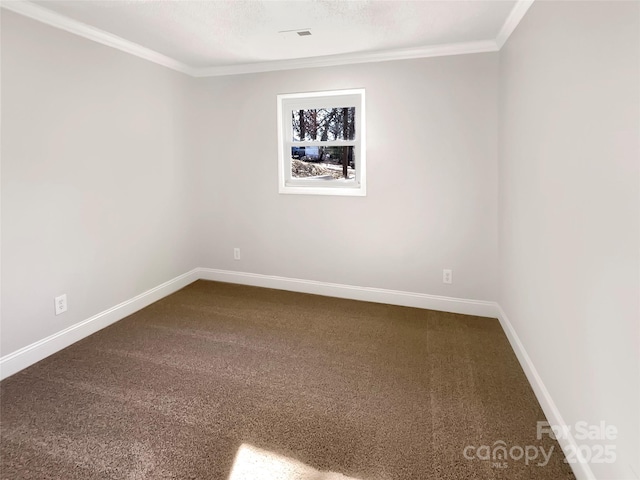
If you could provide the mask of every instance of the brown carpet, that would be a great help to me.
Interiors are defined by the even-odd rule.
[[[497,320],[213,282],[199,281],[0,383],[1,479],[297,479],[356,478],[360,480],[417,479],[574,479],[556,442],[536,439],[536,422],[545,418]],[[500,440],[508,447],[530,445],[554,450],[547,466],[508,457],[505,464],[493,460],[465,459],[465,446],[492,447]]]

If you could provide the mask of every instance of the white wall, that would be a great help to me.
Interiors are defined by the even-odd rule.
[[[187,244],[192,238],[189,150],[189,132],[190,78],[138,58],[3,10],[2,15],[2,144],[1,149],[2,287],[1,355],[5,355],[127,300],[196,266],[196,257]],[[69,312],[54,317],[54,295],[68,294]]]
[[[501,52],[500,217],[501,288],[499,300],[567,424],[585,421],[595,425],[602,420],[619,428],[616,463],[590,465],[599,480],[640,478],[639,310],[639,223],[640,41],[639,34],[640,2],[535,2]]]
[[[200,162],[200,255],[202,266],[321,281],[493,301],[496,297],[497,227],[497,54],[483,54],[201,79],[199,86]],[[367,116],[367,197],[333,197],[278,194],[276,120],[276,94],[360,87],[366,88]],[[453,268],[453,285],[442,285],[442,268]],[[242,261],[233,261],[233,247],[241,247]]]
[[[640,212],[639,207],[639,4],[635,2],[536,2],[500,54],[482,54],[194,80],[137,58],[2,10],[2,310],[0,355],[6,355],[198,266],[484,300],[499,299],[566,422],[606,420],[620,429],[616,464],[592,465],[599,479],[627,479],[640,470],[638,357]],[[368,155],[368,196],[352,198],[277,194],[276,94],[355,87],[367,89]],[[53,296],[68,293],[69,313],[53,316]],[[454,269],[454,285],[441,284],[443,267]],[[232,261],[232,247],[242,248],[242,261]]]

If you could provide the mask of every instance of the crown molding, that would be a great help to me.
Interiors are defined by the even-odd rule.
[[[296,59],[200,68],[190,66],[155,51],[52,11],[25,0],[0,0],[1,7],[49,25],[111,47],[194,77],[209,77],[308,68],[313,68],[388,61],[491,52],[499,51],[527,12],[534,0],[518,0],[505,22],[495,40],[488,40],[373,52],[365,52]]]
[[[518,0],[506,20],[496,38],[496,43],[499,51],[503,47],[509,37],[513,32],[531,6],[534,2],[534,0]]]
[[[130,41],[62,15],[27,1],[21,0],[1,0],[1,7],[5,9],[22,15],[52,26],[94,41],[180,72],[193,76],[196,70],[189,66],[169,57]]]
[[[335,55],[318,57],[254,63],[214,67],[199,69],[195,72],[195,77],[205,77],[252,73],[308,68],[324,67],[398,60],[477,53],[493,52],[498,51],[497,43],[492,40],[440,45],[417,48]]]

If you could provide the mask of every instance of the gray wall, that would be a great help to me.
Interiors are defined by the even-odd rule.
[[[202,266],[322,281],[492,301],[496,297],[497,231],[497,54],[482,54],[202,79],[199,85],[198,119],[201,150],[197,158],[201,212],[200,255]],[[367,118],[367,197],[333,197],[278,194],[276,122],[276,94],[360,87],[366,88]],[[442,268],[453,268],[453,285],[442,285]],[[233,261],[233,247],[241,247],[242,261]]]
[[[640,473],[639,408],[639,248],[640,242],[639,223],[640,41],[639,34],[640,2],[535,2],[501,53],[501,92],[500,213],[501,290],[499,300],[565,420],[570,426],[581,420],[595,425],[602,420],[619,428],[616,463],[591,465],[598,479],[629,479]]]
[[[110,308],[195,267],[197,262],[186,242],[191,241],[191,180],[189,168],[190,128],[189,110],[191,78],[132,56],[2,10],[2,144],[1,148],[2,282],[1,355],[5,355]],[[54,316],[54,296],[67,293],[69,312]]]
[[[2,290],[1,355],[6,355],[198,266],[486,300],[498,298],[567,423],[607,421],[620,429],[616,464],[592,465],[599,478],[631,478],[631,465],[640,473],[638,428],[639,208],[638,160],[639,8],[638,2],[536,2],[500,54],[471,55],[194,80],[137,58],[7,12],[2,11]],[[366,87],[368,132],[368,196],[355,198],[281,195],[277,193],[275,94],[354,87]],[[69,313],[53,316],[53,296],[68,293]],[[441,284],[441,269],[453,268],[454,285]],[[232,247],[242,248],[242,261],[232,261]]]
[[[205,79],[194,79],[3,10],[2,15],[2,350],[3,356],[111,307],[196,266],[201,266],[491,301],[496,296],[497,228],[497,53]],[[368,196],[364,198],[279,195],[277,182],[276,93],[366,87],[368,106]],[[53,316],[53,296],[68,293],[69,313]],[[442,268],[453,268],[454,285],[442,285]],[[232,248],[242,248],[242,261],[232,261]]]

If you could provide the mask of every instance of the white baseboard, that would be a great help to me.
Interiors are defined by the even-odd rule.
[[[242,272],[205,268],[196,268],[81,322],[0,358],[0,380],[11,375],[124,318],[199,279],[210,280],[306,293],[449,312],[487,317],[498,318],[505,333],[550,424],[562,426],[566,424],[506,314],[496,302],[472,300],[368,287],[364,287]],[[578,480],[597,480],[586,462],[570,464]],[[564,449],[570,448],[579,451],[576,441],[570,433],[566,438],[559,439],[560,446]]]
[[[178,290],[198,279],[197,269],[194,269],[117,305],[45,338],[0,358],[0,380],[10,376],[31,365],[112,324]]]
[[[338,284],[284,277],[206,268],[198,268],[199,278],[210,280],[306,293],[342,298],[435,310],[486,317],[497,318],[498,313],[495,302],[464,299],[376,288]]]
[[[550,425],[557,425],[561,427],[567,426],[549,392],[543,382],[525,348],[503,309],[496,303],[498,314],[498,318],[505,333],[533,390]],[[583,460],[570,465],[577,480],[597,480],[588,463]],[[570,430],[565,428],[567,434],[558,439],[561,448],[566,451],[580,452],[578,445]]]
[[[204,268],[196,268],[145,292],[76,324],[0,358],[0,381],[35,363],[112,324],[199,279],[212,280],[344,298],[428,309],[488,317],[498,317],[495,302],[470,300],[366,287],[362,287],[274,276]]]

